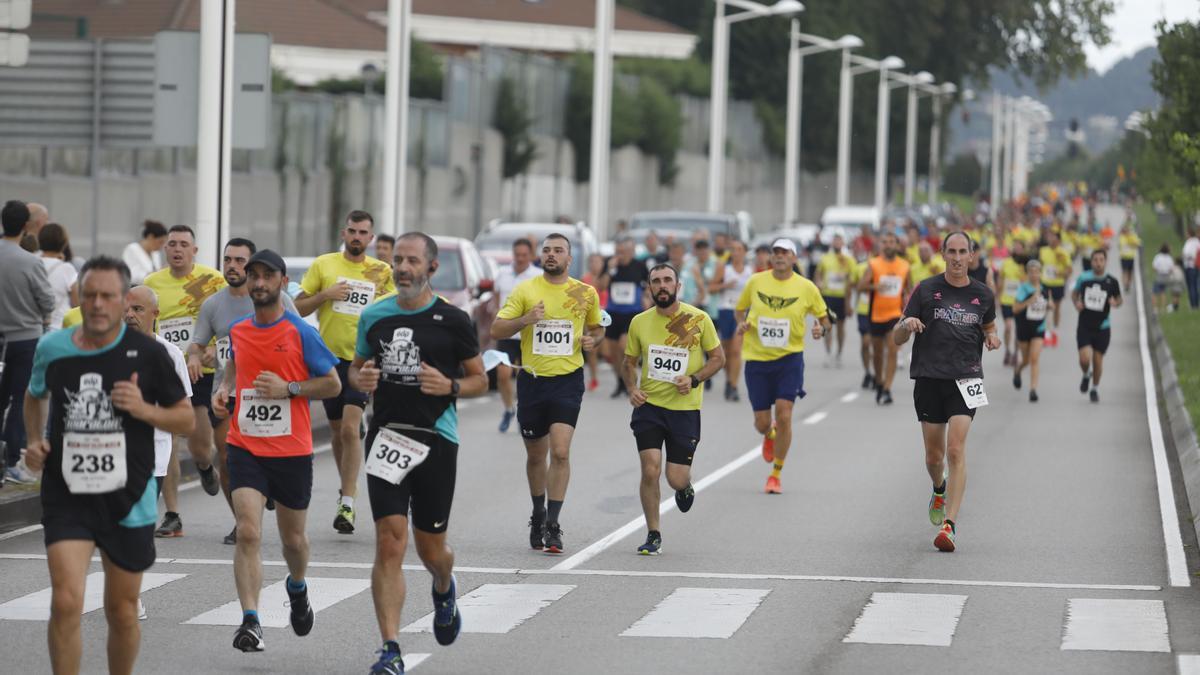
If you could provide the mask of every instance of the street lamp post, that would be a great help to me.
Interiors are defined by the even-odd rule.
[[[925,89],[934,79],[932,75],[926,71],[922,71],[912,76],[904,76],[899,73],[895,74],[899,86],[907,86],[905,162],[904,205],[911,208],[913,202],[913,197],[915,177],[915,161],[917,136],[918,98],[922,93],[929,93]]]
[[[931,206],[937,203],[941,175],[940,152],[940,140],[943,105],[943,96],[953,95],[957,90],[957,86],[948,82],[942,84],[934,94],[933,101],[933,118],[930,135],[929,181],[928,202]],[[963,92],[963,100],[970,100],[974,98],[973,90],[968,89]]]
[[[593,75],[593,96],[589,207],[589,222],[598,240],[605,241],[607,232],[611,120],[612,69],[611,41],[614,28],[614,11],[613,0],[596,0],[595,45]]]
[[[844,50],[842,69],[840,75],[840,89],[838,135],[838,153],[836,203],[840,206],[846,205],[848,200],[850,152],[850,133],[852,98],[852,76],[868,72],[879,71],[881,78],[880,101],[883,106],[880,112],[880,124],[877,129],[877,143],[879,133],[884,135],[883,142],[886,143],[886,105],[888,97],[887,71],[904,67],[904,61],[897,56],[889,56],[879,61],[850,54]],[[877,175],[879,166],[877,155]]]
[[[389,0],[388,7],[386,88],[385,101],[384,177],[381,216],[382,227],[398,235],[404,232],[408,136],[409,78],[411,54],[411,0]]]
[[[992,135],[990,153],[989,197],[990,215],[993,219],[997,218],[1001,195],[1001,175],[1000,170],[1001,156],[1003,116],[1002,97],[993,92],[991,101],[992,121]]]

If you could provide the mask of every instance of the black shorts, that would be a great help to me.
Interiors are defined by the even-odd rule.
[[[47,547],[59,541],[70,540],[86,540],[93,541],[97,547],[105,553],[111,562],[121,569],[134,573],[140,573],[151,567],[156,558],[153,524],[141,527],[128,528],[115,523],[109,527],[103,529],[83,523],[73,517],[44,514],[42,521],[44,532],[44,542]]]
[[[1065,296],[1065,286],[1053,286],[1047,285],[1046,287],[1049,291],[1052,299],[1057,303],[1061,302]]]
[[[1134,269],[1134,259],[1121,258],[1121,267],[1124,272],[1132,273]]]
[[[521,343],[520,339],[504,339],[496,341],[496,349],[509,356],[510,363],[518,366],[521,362]]]
[[[289,509],[296,510],[307,510],[311,498],[313,475],[313,456],[267,457],[256,456],[241,447],[229,444],[227,448],[227,464],[229,472],[229,486],[231,494],[239,488],[251,488]]]
[[[633,410],[630,427],[634,434],[638,452],[656,448],[661,450],[665,443],[667,460],[670,463],[690,466],[693,461],[693,456],[700,439],[701,419],[700,410],[672,410],[646,403]]]
[[[861,335],[865,335],[869,336],[871,324],[869,315],[865,314],[857,314],[858,331]]]
[[[369,400],[369,395],[365,393],[352,388],[349,382],[348,373],[351,362],[343,359],[339,359],[336,369],[341,385],[341,390],[338,396],[322,400],[327,419],[333,421],[338,421],[342,419],[344,406],[354,406],[364,410]]]
[[[215,428],[221,422],[212,412],[211,402],[214,383],[214,373],[203,374],[196,382],[191,384],[193,395],[192,393],[191,401],[193,408],[205,408],[211,426]]]
[[[845,297],[822,296],[828,310],[837,318],[829,317],[836,322],[840,322],[846,318],[845,310],[846,302]]]
[[[872,321],[870,324],[870,335],[873,337],[884,337],[893,329],[900,319],[898,318],[882,322],[876,322]]]
[[[401,432],[430,447],[429,454],[423,462],[411,470],[397,485],[372,475],[367,475],[368,494],[374,520],[378,521],[386,517],[398,515],[408,517],[411,508],[411,523],[415,529],[431,533],[441,533],[446,531],[455,489],[458,445],[437,434],[418,432]],[[365,446],[369,454],[378,429],[374,429],[368,433]]]
[[[1106,353],[1111,340],[1111,328],[1099,329],[1093,329],[1078,325],[1076,334],[1077,340],[1077,349],[1083,349],[1088,346],[1102,355]]]
[[[1001,304],[1001,312],[1002,318],[1007,319],[1012,319],[1015,315],[1013,309],[1013,305],[1009,304]]]
[[[615,340],[619,340],[621,336],[627,334],[632,320],[636,315],[636,313],[624,313],[610,312],[611,321],[610,325],[605,328],[605,335],[608,339]]]
[[[1045,322],[1039,321],[1031,321],[1018,318],[1016,321],[1016,338],[1018,342],[1028,342],[1034,339],[1044,339],[1045,333],[1043,327]]]
[[[926,378],[914,378],[914,402],[918,421],[939,424],[946,424],[952,416],[965,415],[974,418],[976,410],[968,408],[958,387],[955,380]]]
[[[518,409],[517,417],[523,438],[530,440],[538,439],[547,435],[552,424],[561,423],[576,427],[585,387],[583,369],[581,368],[569,374],[551,377],[535,377],[523,369],[518,375],[517,382]]]

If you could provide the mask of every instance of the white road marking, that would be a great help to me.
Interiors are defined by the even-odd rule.
[[[403,654],[402,659],[403,657],[406,672],[410,671],[433,655],[429,653],[411,653],[407,654]]]
[[[848,403],[852,402],[858,398],[860,394],[856,391],[852,391],[842,396],[840,400],[843,403]]]
[[[50,617],[51,589],[49,587],[12,600],[0,605],[0,620],[48,621]],[[83,611],[84,615],[103,607],[105,576],[103,572],[95,572],[87,575]],[[142,593],[188,576],[187,574],[143,573],[141,589]]]
[[[42,529],[42,524],[35,524],[16,529],[6,533],[0,534],[0,541],[4,541],[10,539],[26,534],[38,531]]]
[[[1139,261],[1135,266],[1135,276],[1137,280],[1138,328],[1139,348],[1143,371],[1146,411],[1148,422],[1166,552],[1168,577],[1171,586],[1186,587],[1191,586],[1181,535],[1170,470],[1167,458],[1157,399],[1156,379],[1149,349],[1146,309],[1141,288],[1142,280]]]
[[[577,586],[570,585],[526,584],[485,584],[458,599],[458,603],[463,615],[463,633],[505,634],[513,630],[554,602],[560,599]],[[432,632],[433,612],[402,628],[403,633]]]
[[[1196,654],[1179,654],[1177,657],[1177,671],[1178,675],[1200,675],[1200,655]]]
[[[1068,599],[1066,623],[1061,646],[1062,650],[1132,651],[1146,652],[1171,652],[1164,603],[1160,600],[1089,599]]]
[[[877,593],[873,594],[849,633],[842,641],[846,643],[894,644],[905,645],[950,646],[967,596],[963,595],[896,593]]]
[[[371,587],[368,579],[310,577],[306,577],[310,605],[315,613],[353,596]],[[290,607],[285,587],[285,579],[261,589],[258,612],[261,625],[265,627],[281,628],[289,626]],[[242,623],[243,611],[237,599],[188,620],[183,624],[237,626]]]
[[[728,639],[735,633],[764,600],[770,589],[706,588],[677,588],[647,614],[622,633],[622,637],[659,637]]]
[[[805,418],[802,423],[806,425],[815,425],[827,417],[828,413],[824,411],[818,411]]]

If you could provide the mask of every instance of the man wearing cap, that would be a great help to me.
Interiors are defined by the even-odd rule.
[[[804,397],[804,336],[807,314],[819,319],[812,329],[813,340],[820,340],[830,327],[826,305],[816,285],[793,270],[798,256],[795,245],[790,239],[781,238],[772,243],[771,268],[750,277],[735,307],[739,333],[745,334],[743,349],[746,385],[754,414],[754,427],[764,438],[762,453],[764,460],[774,465],[766,484],[766,494],[781,493],[780,474],[791,443],[791,420],[795,399]]]

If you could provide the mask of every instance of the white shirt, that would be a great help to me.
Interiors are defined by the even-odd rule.
[[[50,330],[57,330],[61,329],[65,313],[71,308],[70,301],[70,288],[76,281],[78,274],[74,266],[60,259],[44,257],[41,259],[47,274],[50,289],[54,299],[54,307],[50,320]]]
[[[1197,254],[1200,253],[1200,238],[1193,236],[1187,239],[1184,244],[1182,250],[1183,265],[1186,270],[1194,267]]]
[[[154,476],[159,478],[167,475],[172,446],[172,434],[156,428],[154,432],[155,465]],[[183,354],[177,347],[155,333],[155,340],[165,348],[170,356],[188,398],[193,395],[191,381]]]
[[[162,267],[161,253],[156,251],[152,254],[148,254],[139,242],[133,242],[126,246],[123,252],[122,259],[131,270],[131,283],[140,284],[148,275]]]
[[[749,279],[754,273],[754,268],[747,259],[743,264],[743,271],[739,274],[731,262],[725,265],[723,281],[727,283],[731,281],[736,282],[734,286],[721,291],[719,310],[734,310],[743,290]]]
[[[1175,266],[1174,261],[1170,255],[1165,253],[1161,253],[1156,254],[1152,261],[1152,266],[1154,270],[1158,275],[1160,280],[1164,281],[1168,278]]]
[[[499,296],[499,306],[503,307],[508,297],[516,286],[522,282],[533,278],[541,274],[542,270],[530,263],[525,270],[518,274],[512,265],[502,267],[498,272],[495,281],[495,287]]]

